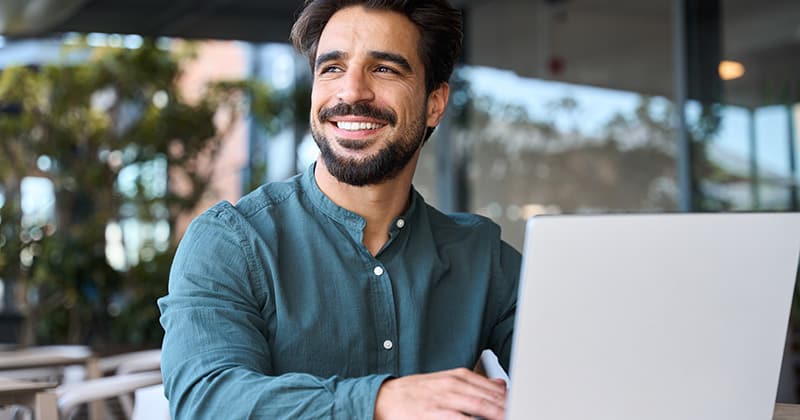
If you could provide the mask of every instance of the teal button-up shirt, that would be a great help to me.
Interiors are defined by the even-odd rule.
[[[521,255],[500,239],[500,227],[483,217],[466,214],[445,215],[431,207],[412,189],[409,209],[390,225],[388,243],[373,257],[361,242],[365,219],[334,204],[316,185],[313,165],[307,172],[284,182],[265,185],[233,204],[221,202],[194,220],[182,240],[172,266],[168,295],[159,300],[165,334],[162,359],[165,390],[174,419],[298,419],[303,418],[372,419],[375,397],[382,382],[389,377],[474,366],[482,349],[492,349],[508,369]]]

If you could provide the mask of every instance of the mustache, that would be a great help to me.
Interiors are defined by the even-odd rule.
[[[397,117],[395,112],[389,109],[378,108],[365,103],[357,103],[353,105],[342,102],[330,107],[321,109],[318,115],[319,121],[326,121],[335,116],[361,116],[388,122],[392,126],[396,125]]]

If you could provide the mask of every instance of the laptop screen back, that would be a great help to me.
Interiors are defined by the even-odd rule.
[[[509,419],[585,420],[676,420],[769,420],[772,415],[800,252],[800,214],[701,214],[534,217],[528,222],[511,367],[510,397],[507,415]]]

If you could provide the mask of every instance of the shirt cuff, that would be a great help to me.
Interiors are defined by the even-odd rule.
[[[382,374],[357,378],[345,379],[336,385],[335,400],[335,419],[374,419],[375,403],[379,389],[386,380],[394,376],[387,374]]]

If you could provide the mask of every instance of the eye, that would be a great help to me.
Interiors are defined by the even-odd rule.
[[[384,73],[397,74],[398,72],[394,69],[390,67],[382,65],[380,66],[378,66],[375,71],[379,73]]]
[[[337,73],[342,71],[342,69],[336,66],[323,66],[319,71],[320,74],[333,73]]]

